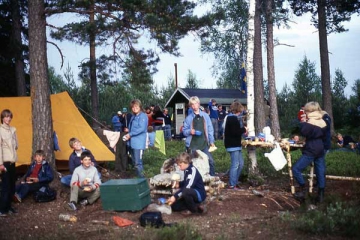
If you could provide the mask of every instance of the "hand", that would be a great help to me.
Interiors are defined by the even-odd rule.
[[[195,129],[191,129],[190,133],[191,135],[195,135]]]
[[[38,178],[31,178],[32,181],[36,183],[40,181],[39,180]]]
[[[0,165],[0,172],[3,171],[5,171],[5,166],[4,165]]]
[[[171,196],[171,197],[167,199],[166,203],[169,205],[172,205],[176,200],[174,196]]]
[[[212,143],[211,142],[210,147],[214,147],[215,145],[216,144]]]

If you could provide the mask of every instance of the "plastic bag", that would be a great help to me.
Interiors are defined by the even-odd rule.
[[[268,157],[270,161],[274,167],[276,171],[278,171],[282,169],[286,164],[287,162],[282,150],[278,142],[275,143],[275,148],[269,153],[265,153],[265,157]]]

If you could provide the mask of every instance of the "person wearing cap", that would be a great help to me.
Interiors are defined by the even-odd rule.
[[[112,121],[114,131],[119,132],[121,131],[122,123],[121,124],[122,116],[122,112],[120,111],[118,111],[116,115],[113,116]]]

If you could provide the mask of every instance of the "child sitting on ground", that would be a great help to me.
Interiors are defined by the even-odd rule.
[[[179,155],[176,159],[176,162],[180,169],[180,170],[184,171],[184,180],[175,184],[174,188],[180,188],[176,193],[167,200],[167,204],[171,205],[173,211],[183,211],[182,214],[185,215],[189,215],[199,213],[204,213],[205,210],[203,206],[199,205],[206,199],[206,193],[202,177],[198,170],[193,166],[191,157],[188,153],[184,152]]]
[[[16,186],[16,191],[14,196],[14,200],[19,203],[30,193],[38,191],[42,187],[47,187],[49,183],[53,180],[53,172],[49,164],[45,159],[45,155],[43,150],[37,150],[34,155],[34,160],[27,171],[24,177],[24,181],[20,184]]]
[[[69,167],[70,175],[63,176],[61,179],[61,183],[66,186],[70,186],[70,182],[72,177],[72,175],[76,167],[80,166],[81,164],[80,156],[82,152],[86,151],[90,153],[91,161],[91,165],[96,166],[96,161],[94,157],[91,153],[91,151],[82,146],[82,144],[80,140],[76,138],[71,138],[69,141],[69,146],[74,150],[69,157]]]
[[[68,205],[71,210],[77,210],[76,204],[81,199],[80,203],[83,207],[89,204],[93,204],[100,196],[100,192],[99,187],[101,183],[96,167],[94,167],[91,161],[92,154],[88,151],[82,152],[80,157],[81,161],[81,165],[75,169],[71,179],[71,186],[70,201]]]

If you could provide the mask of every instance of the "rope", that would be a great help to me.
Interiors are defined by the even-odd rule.
[[[105,125],[95,118],[80,107],[76,105],[75,105],[77,108],[89,117],[96,122],[102,127],[108,130],[112,130],[110,129]]]

